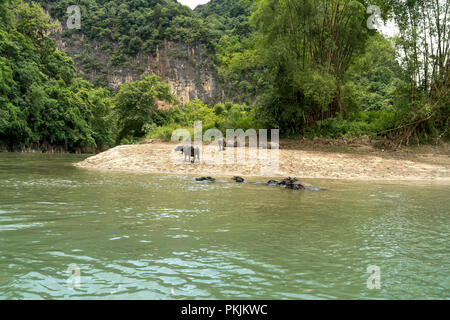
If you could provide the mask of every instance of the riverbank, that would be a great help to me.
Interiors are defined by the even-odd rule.
[[[439,147],[425,146],[413,148],[407,148],[393,152],[375,148],[368,144],[356,142],[342,145],[334,142],[303,140],[282,140],[280,144],[279,157],[279,170],[270,177],[286,177],[358,180],[413,181],[421,181],[450,182],[450,149],[448,143]],[[173,163],[173,150],[176,144],[150,140],[141,144],[119,146],[89,158],[74,165],[80,168],[109,171],[167,174],[177,174],[203,176],[231,176],[260,177],[265,175],[261,173],[261,164],[243,163],[223,164],[219,165],[209,164]],[[182,155],[174,155],[182,159]]]
[[[58,154],[90,154],[99,152],[100,150],[94,147],[70,147],[59,145],[53,145],[47,142],[41,143],[17,144],[8,144],[0,141],[0,152],[10,152],[33,153]]]

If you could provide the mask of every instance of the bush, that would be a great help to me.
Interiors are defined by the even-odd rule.
[[[191,135],[192,140],[194,136],[194,132],[193,128],[189,128],[183,127],[179,124],[173,123],[171,124],[158,127],[154,127],[150,128],[146,135],[146,138],[159,139],[163,140],[164,141],[171,141],[172,135],[175,130],[180,129],[186,129]]]
[[[376,133],[392,128],[395,122],[396,115],[394,112],[380,111],[369,111],[365,112],[360,112],[356,113],[348,120],[344,119],[341,115],[321,121],[317,121],[315,127],[307,131],[307,136],[321,136],[330,138],[334,138],[342,136],[356,136]]]

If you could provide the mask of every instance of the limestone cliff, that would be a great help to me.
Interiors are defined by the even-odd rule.
[[[184,104],[196,98],[200,99],[205,102],[216,102],[224,99],[224,91],[216,79],[212,65],[208,65],[208,59],[212,59],[203,45],[190,46],[180,43],[165,41],[157,49],[154,55],[140,53],[133,57],[128,57],[128,62],[117,66],[112,65],[110,56],[104,49],[105,43],[96,43],[91,40],[86,40],[83,35],[74,35],[70,38],[66,38],[56,35],[58,49],[67,52],[73,59],[80,76],[95,84],[107,85],[114,89],[118,88],[122,83],[126,83],[140,79],[141,75],[156,74],[170,85],[173,93],[179,97],[181,103]]]

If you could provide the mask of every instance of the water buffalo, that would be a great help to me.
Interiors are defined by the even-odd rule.
[[[182,152],[184,155],[184,159],[185,163],[189,159],[193,164],[197,159],[200,163],[200,150],[198,146],[178,146],[173,150],[176,152]]]
[[[306,189],[305,185],[300,181],[291,181],[287,183],[286,186],[287,189],[298,190],[302,190]]]
[[[215,182],[215,179],[211,177],[202,177],[194,179],[199,182]]]
[[[183,149],[185,148],[181,145],[179,146],[177,146],[174,150],[174,152],[182,152],[183,154]]]
[[[285,188],[295,190],[301,190],[318,191],[325,190],[318,187],[315,187],[307,183],[301,181],[296,178],[293,178],[289,177],[280,181],[270,180],[267,183],[267,185],[272,186],[285,186]]]
[[[320,191],[321,189],[322,188],[314,187],[307,183],[301,181],[295,178],[292,178],[292,180],[289,176],[289,178],[283,180],[284,182],[284,184],[287,189],[297,190],[301,190]]]
[[[327,190],[317,187],[315,187],[307,183],[301,181],[294,177],[294,178],[289,177],[284,179],[279,182],[275,180],[270,180],[266,183],[262,182],[255,182],[245,181],[245,179],[239,176],[235,176],[231,178],[231,179],[238,183],[243,183],[257,185],[280,186],[285,186],[286,189],[297,190],[301,190],[318,191]],[[194,179],[199,182],[212,183],[216,181],[213,177],[202,177]]]
[[[286,178],[277,183],[278,186],[285,186],[289,184],[291,184],[297,181],[299,181],[295,178],[287,177],[289,178]]]

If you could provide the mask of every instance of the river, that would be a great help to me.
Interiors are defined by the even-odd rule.
[[[197,183],[192,177],[180,176],[97,172],[73,167],[72,163],[82,160],[87,156],[0,153],[0,299],[329,299],[449,299],[450,225],[449,185],[409,182],[390,183],[329,180],[307,180],[314,185],[324,187],[326,191],[296,191],[273,187],[235,183],[227,179],[211,184]]]

